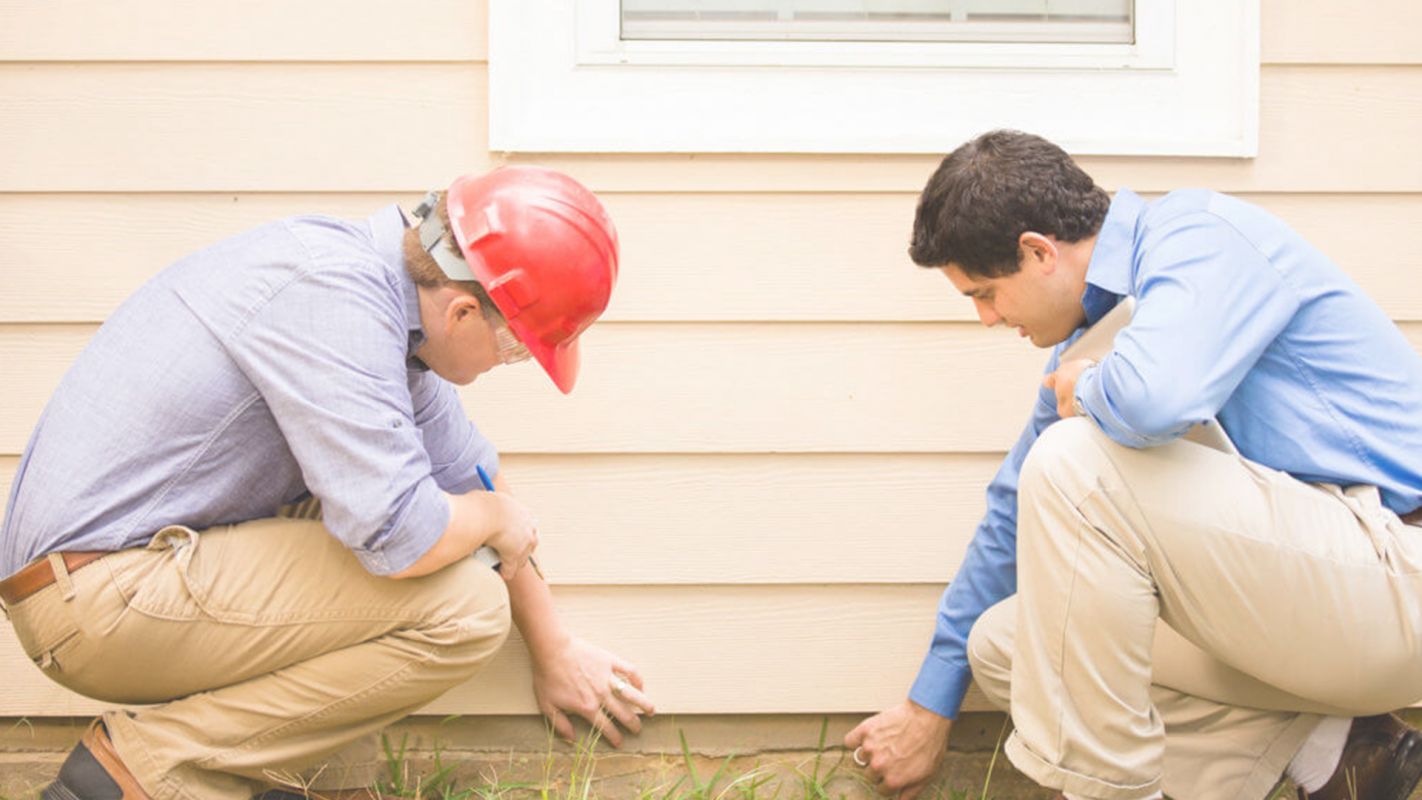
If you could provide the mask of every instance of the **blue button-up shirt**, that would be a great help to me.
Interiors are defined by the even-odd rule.
[[[1110,438],[1138,449],[1170,442],[1196,423],[1216,417],[1244,457],[1310,482],[1377,485],[1387,507],[1401,514],[1422,505],[1422,360],[1377,305],[1328,258],[1273,216],[1241,200],[1204,190],[1179,191],[1150,203],[1123,189],[1114,198],[1091,255],[1082,302],[1088,323],[1094,323],[1126,295],[1137,298],[1133,321],[1117,336],[1112,353],[1080,376],[1075,392],[1086,412]],[[933,642],[909,695],[913,701],[944,716],[955,717],[971,676],[964,648],[970,628],[983,611],[1016,591],[1016,489],[1021,465],[1040,432],[1058,419],[1054,392],[1041,389],[1031,419],[988,487],[988,507],[957,575],[942,597]],[[1060,353],[1079,333],[1055,349],[1045,369],[1055,371]]]
[[[497,453],[465,416],[453,386],[429,371],[412,355],[423,339],[416,288],[404,270],[401,243],[406,221],[392,205],[362,223],[308,216],[275,222],[225,240],[176,263],[150,280],[112,314],[68,371],[35,428],[18,468],[0,538],[0,575],[10,575],[35,557],[57,550],[113,550],[142,546],[164,525],[181,524],[198,529],[272,516],[285,503],[313,495],[322,502],[325,526],[375,574],[391,574],[412,565],[441,536],[451,514],[443,492],[464,493],[479,486],[476,463],[497,470]]]

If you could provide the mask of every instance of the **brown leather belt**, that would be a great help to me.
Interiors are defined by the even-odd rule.
[[[1400,515],[1400,518],[1404,524],[1411,526],[1422,526],[1422,506],[1406,514]]]
[[[57,579],[48,557],[46,556],[35,560],[10,577],[0,582],[0,598],[7,607],[12,607],[46,587],[54,583]],[[67,570],[71,573],[109,554],[109,551],[78,551],[60,553]]]

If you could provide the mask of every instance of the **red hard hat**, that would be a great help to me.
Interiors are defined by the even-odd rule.
[[[611,218],[594,194],[569,176],[553,170],[531,166],[506,166],[480,176],[463,176],[447,188],[447,208],[454,235],[473,278],[482,285],[513,331],[564,394],[572,390],[580,366],[578,336],[602,314],[608,304],[618,269],[618,240]]]

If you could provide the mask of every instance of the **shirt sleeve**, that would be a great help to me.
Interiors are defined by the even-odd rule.
[[[231,356],[258,390],[301,468],[308,490],[321,501],[326,528],[356,554],[366,570],[384,576],[406,569],[433,546],[448,525],[451,509],[431,474],[431,464],[414,417],[406,364],[408,335],[399,292],[375,267],[344,266],[312,269],[276,290],[225,342]]]
[[[1301,304],[1298,296],[1260,250],[1224,219],[1207,212],[1196,212],[1171,220],[1159,232],[1147,233],[1136,291],[1137,306],[1130,324],[1117,335],[1112,351],[1096,366],[1081,373],[1074,391],[1083,409],[1110,438],[1125,446],[1140,448],[1162,444],[1177,438],[1195,424],[1214,418],[1266,349],[1286,327]]]
[[[987,511],[977,528],[962,564],[940,599],[934,636],[909,695],[911,701],[945,717],[956,718],[971,678],[971,671],[966,652],[967,639],[972,626],[983,612],[1016,591],[1016,498],[1020,470],[1028,452],[1042,431],[1058,419],[1054,392],[1040,388],[1031,418],[987,488]],[[1055,351],[1047,364],[1046,373],[1056,370],[1057,358]]]
[[[475,467],[481,465],[492,475],[496,475],[499,467],[499,454],[490,441],[481,434],[465,412],[453,385],[429,371],[411,371],[409,383],[414,411],[414,420],[420,431],[425,450],[431,462],[432,476],[442,490],[451,494],[463,494],[482,487]]]

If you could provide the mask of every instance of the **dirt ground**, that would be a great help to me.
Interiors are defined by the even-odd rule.
[[[762,717],[660,717],[620,752],[600,744],[591,760],[586,749],[549,741],[540,722],[527,718],[412,718],[388,730],[387,741],[404,756],[386,762],[387,781],[424,788],[426,798],[589,800],[720,800],[867,800],[875,796],[838,742],[861,716],[793,717],[769,715]],[[1033,785],[996,752],[1006,722],[1002,714],[965,714],[955,727],[952,746],[933,789],[924,794],[924,800],[1047,800],[1056,794]],[[79,719],[0,720],[0,800],[30,800],[53,775],[89,720]],[[1414,725],[1422,722],[1422,709],[1406,713]],[[443,781],[431,787],[429,780],[442,772]]]

